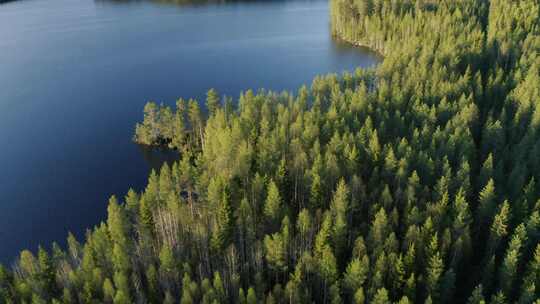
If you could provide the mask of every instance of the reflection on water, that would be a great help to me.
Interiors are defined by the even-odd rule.
[[[376,61],[383,61],[383,56],[369,48],[364,46],[353,46],[349,43],[335,37],[331,36],[330,39],[332,39],[332,46],[334,50],[337,54],[341,54],[345,55],[351,52],[352,48],[356,52],[362,53],[372,58]]]
[[[178,152],[164,147],[151,147],[143,145],[137,145],[140,151],[142,156],[151,169],[158,171],[165,162],[171,167],[175,161],[179,160],[180,156]]]

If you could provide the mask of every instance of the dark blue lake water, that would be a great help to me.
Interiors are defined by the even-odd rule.
[[[150,100],[173,104],[177,98],[202,97],[209,88],[216,88],[219,93],[237,97],[241,90],[263,88],[275,90],[294,90],[303,84],[309,84],[315,75],[370,66],[377,62],[377,56],[367,51],[342,45],[332,40],[329,30],[328,1],[309,1],[241,2],[192,6],[181,6],[145,1],[39,0],[21,0],[0,5],[0,262],[11,263],[20,250],[26,248],[35,250],[39,244],[49,245],[54,239],[63,244],[69,230],[82,238],[86,229],[105,219],[108,196],[115,194],[123,196],[130,186],[139,190],[144,186],[150,169],[160,163],[162,155],[143,150],[131,141],[135,123],[141,120],[143,105]]]

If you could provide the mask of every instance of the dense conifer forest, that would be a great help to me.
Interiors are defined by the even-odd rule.
[[[236,102],[210,89],[203,110],[195,100],[179,100],[174,108],[149,102],[144,109],[144,121],[136,126],[135,141],[148,145],[166,145],[179,151],[180,161],[151,173],[146,190],[110,198],[107,221],[88,231],[85,241],[69,236],[66,250],[54,244],[51,250],[23,251],[13,267],[0,267],[0,303],[449,303],[540,303],[540,0],[331,0],[332,33],[339,39],[373,48],[385,56],[383,63],[373,69],[316,77],[310,87],[301,87],[296,94],[246,91]]]

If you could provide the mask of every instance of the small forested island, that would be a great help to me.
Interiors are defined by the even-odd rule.
[[[134,140],[144,145],[165,146],[179,151],[180,161],[151,173],[146,189],[141,194],[131,189],[124,198],[111,197],[106,221],[88,232],[84,242],[70,235],[66,251],[53,244],[52,250],[22,251],[13,268],[0,267],[0,303],[401,303],[531,303],[540,304],[540,4],[539,0],[331,0],[331,27],[337,39],[372,48],[385,56],[383,62],[373,69],[316,77],[310,87],[301,87],[296,94],[246,91],[237,101],[222,97],[214,90],[208,91],[205,110],[194,100],[178,100],[175,109],[149,102],[144,109],[144,121],[137,125]]]

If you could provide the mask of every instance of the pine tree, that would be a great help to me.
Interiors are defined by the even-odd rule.
[[[170,147],[177,149],[181,151],[184,150],[184,146],[186,142],[186,127],[185,112],[186,104],[184,99],[180,99],[176,101],[176,111],[174,117],[173,135],[170,143]]]
[[[411,274],[409,277],[406,281],[404,289],[404,293],[414,304],[414,302],[416,298],[416,291],[417,293],[416,286],[416,277],[414,273],[411,273]]]
[[[399,301],[398,304],[408,304],[412,303],[408,298],[407,296],[403,296]]]
[[[376,304],[386,304],[390,303],[388,292],[385,288],[382,288],[378,289],[374,297],[371,302],[371,303]]]
[[[264,239],[265,250],[266,254],[265,255],[266,259],[269,264],[271,269],[276,273],[276,276],[280,274],[286,270],[287,262],[287,243],[283,236],[279,233],[275,233],[271,235],[267,235]]]
[[[241,288],[239,289],[238,298],[238,303],[241,304],[246,304],[247,302],[246,296],[243,288]]]
[[[494,216],[493,222],[491,226],[490,235],[488,243],[488,254],[495,252],[501,240],[507,235],[508,231],[508,227],[510,208],[508,201],[505,201],[501,206],[498,213]]]
[[[139,197],[137,193],[131,188],[130,188],[125,198],[126,206],[127,210],[128,210],[133,214],[137,214],[139,209]]]
[[[32,297],[32,302],[30,303],[35,304],[47,304],[47,300],[46,302],[43,298],[36,294],[33,294]]]
[[[405,267],[402,256],[393,253],[389,255],[390,266],[390,274],[389,279],[391,283],[390,294],[393,295],[399,295],[405,283]]]
[[[114,273],[113,277],[113,281],[114,285],[116,288],[116,293],[115,297],[113,301],[116,304],[118,300],[121,303],[131,302],[130,296],[130,285],[128,276],[123,272],[118,272],[118,271]]]
[[[469,304],[485,304],[485,302],[483,294],[482,285],[478,285],[474,290],[467,302]]]
[[[495,304],[504,304],[508,303],[506,297],[502,291],[497,292],[499,293],[494,294],[491,298],[491,299],[490,303]]]
[[[177,265],[174,256],[174,254],[172,250],[169,246],[165,245],[163,245],[161,249],[159,254],[160,268],[160,272],[168,276],[173,276],[176,272]]]
[[[113,244],[112,259],[115,271],[123,272],[127,273],[129,272],[131,268],[131,264],[129,252],[126,248],[117,243]]]
[[[123,207],[119,205],[117,200],[114,196],[109,200],[108,213],[107,226],[113,245],[112,259],[115,270],[116,271],[128,272],[131,267],[131,263],[129,259],[130,244],[129,227],[129,221]]]
[[[363,288],[359,288],[354,294],[354,298],[353,299],[355,304],[364,304],[365,302],[365,297],[364,293]]]
[[[322,279],[324,289],[323,294],[324,294],[323,299],[325,299],[330,296],[328,288],[332,286],[338,277],[338,272],[336,259],[330,247],[329,246],[325,246],[321,253],[321,256],[318,262],[318,270],[320,275]]]
[[[333,197],[330,209],[334,218],[333,229],[333,236],[332,238],[336,255],[339,259],[343,258],[344,253],[347,243],[348,219],[347,219],[349,208],[349,190],[344,180],[340,180],[336,190]]]
[[[194,139],[197,140],[194,145],[204,149],[203,119],[199,105],[197,101],[190,99],[188,102],[188,115],[190,124],[192,129],[192,133],[194,134]]]
[[[520,303],[532,303],[535,296],[536,295],[535,290],[537,290],[540,280],[540,244],[537,244],[536,248],[527,266],[520,292]]]
[[[127,304],[131,303],[131,302],[128,297],[124,294],[122,290],[119,290],[116,294],[114,298],[113,304]]]
[[[105,303],[112,303],[115,296],[115,290],[113,285],[110,279],[108,278],[107,277],[103,283],[103,288],[102,286],[104,297],[104,299],[103,297]]]
[[[495,188],[493,179],[490,179],[486,185],[482,190],[479,195],[479,200],[478,217],[481,223],[488,223],[492,217],[494,212],[496,201]]]
[[[310,208],[315,209],[322,207],[323,193],[321,178],[318,172],[313,172],[312,175],[310,190],[310,198],[309,200],[310,204]]]
[[[378,137],[377,130],[374,130],[369,141],[369,145],[368,147],[370,155],[373,161],[376,162],[379,160],[381,152],[381,148]]]
[[[194,298],[193,292],[191,288],[192,283],[189,275],[186,271],[182,280],[182,294],[180,302],[182,304],[190,304],[194,303],[194,301],[193,296]]]
[[[219,107],[219,96],[216,90],[214,89],[210,89],[206,94],[206,106],[208,110],[210,116],[214,115],[217,110]]]
[[[356,258],[351,261],[347,267],[343,279],[344,286],[348,289],[350,293],[354,295],[358,289],[361,289],[365,281],[367,280],[369,272],[369,260],[367,256],[364,256],[362,259]]]
[[[223,189],[221,195],[221,199],[218,208],[216,218],[216,225],[214,233],[212,237],[212,245],[215,251],[219,252],[225,249],[229,244],[232,240],[232,235],[233,237],[235,219],[230,201],[229,193],[227,189]]]
[[[494,170],[493,155],[490,153],[482,165],[478,182],[479,187],[480,186],[484,186],[488,184],[489,180],[494,178]]]
[[[139,218],[141,223],[143,227],[149,231],[153,231],[154,224],[152,208],[150,205],[150,203],[145,196],[142,196],[140,201]]]
[[[160,293],[159,287],[159,283],[158,272],[156,268],[153,264],[152,264],[148,266],[148,267],[145,274],[146,274],[147,288],[148,299],[150,303],[155,303],[159,301],[159,296],[160,298],[159,291]]]
[[[430,245],[429,251],[430,255],[427,262],[426,283],[427,290],[433,301],[437,302],[439,300],[440,290],[440,282],[444,269],[444,264],[439,252],[437,248],[437,239],[435,234]]]
[[[5,302],[14,302],[11,289],[12,281],[12,277],[5,267],[2,265],[0,265],[0,299],[1,299]]]
[[[38,252],[38,258],[39,270],[38,279],[42,282],[45,293],[50,297],[56,295],[57,291],[55,280],[55,271],[53,263],[50,258],[49,254],[40,246]]]
[[[314,253],[317,258],[321,257],[326,247],[330,247],[330,238],[331,234],[332,220],[329,213],[325,213],[322,224],[320,229],[316,236],[315,240],[314,249]]]
[[[371,226],[370,231],[370,242],[373,247],[373,256],[377,256],[383,249],[384,243],[390,233],[390,229],[386,212],[382,207],[376,214]]]
[[[499,277],[500,287],[506,295],[512,295],[513,286],[515,281],[521,255],[521,249],[526,238],[525,226],[521,223],[515,230],[505,255],[502,265],[501,265]]]
[[[214,275],[213,283],[213,287],[216,293],[216,295],[218,302],[223,303],[226,299],[226,294],[224,285],[219,272],[215,272]]]
[[[247,294],[246,301],[247,304],[257,304],[258,302],[257,297],[255,293],[255,290],[251,287],[250,287]]]
[[[161,201],[165,201],[169,196],[169,195],[173,190],[172,177],[171,170],[166,161],[162,166],[159,172],[159,196]]]
[[[275,226],[281,220],[282,208],[282,201],[277,185],[271,180],[268,185],[267,192],[267,197],[264,206],[264,213],[268,221]]]
[[[155,170],[152,169],[148,180],[148,183],[144,192],[145,196],[145,197],[152,206],[159,204],[159,177]]]
[[[300,240],[300,252],[307,250],[309,245],[311,242],[312,221],[310,212],[306,209],[302,209],[298,215],[297,224],[297,229]]]

